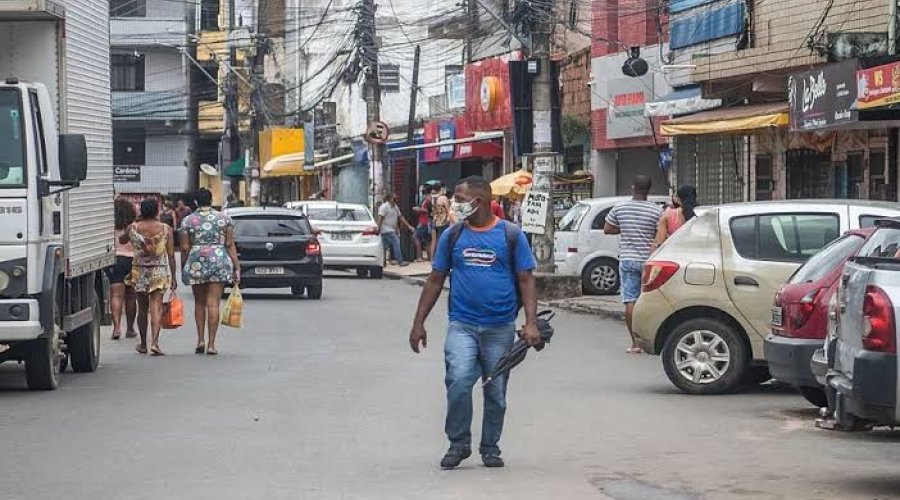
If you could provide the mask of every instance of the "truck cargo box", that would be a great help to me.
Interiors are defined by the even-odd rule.
[[[88,150],[88,177],[78,188],[60,195],[59,202],[63,204],[61,225],[66,236],[67,272],[71,278],[114,263],[113,224],[112,136],[110,85],[108,2],[99,0],[2,0],[0,4],[0,79],[15,78],[21,81],[44,83],[56,103],[60,133],[85,134]]]

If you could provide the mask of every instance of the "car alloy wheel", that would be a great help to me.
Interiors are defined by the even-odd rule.
[[[709,384],[719,381],[731,365],[731,354],[728,346],[724,339],[714,332],[709,330],[697,330],[681,338],[677,345],[674,353],[675,359],[675,365],[680,375],[694,384]]]
[[[597,288],[605,292],[610,292],[614,291],[618,283],[617,270],[610,265],[602,264],[593,269],[590,276],[591,283]]]

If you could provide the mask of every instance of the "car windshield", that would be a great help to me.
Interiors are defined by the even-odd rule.
[[[306,212],[309,219],[316,221],[328,221],[351,222],[360,221],[369,222],[373,220],[368,210],[362,207],[342,207],[334,206],[332,207],[307,207]]]
[[[235,235],[238,237],[263,237],[296,236],[309,235],[311,232],[309,224],[305,219],[297,217],[290,217],[266,215],[260,215],[256,216],[249,215],[245,216],[233,217],[235,225]]]
[[[788,283],[792,284],[816,282],[829,274],[839,265],[861,247],[865,241],[860,235],[851,234],[834,241],[812,257],[802,266],[797,270]]]
[[[0,89],[0,187],[19,187],[23,185],[25,176],[24,145],[21,104],[18,91],[14,89]]]
[[[860,250],[858,255],[864,257],[895,258],[900,258],[900,229],[894,228],[878,228]]]
[[[578,203],[566,212],[564,216],[560,219],[558,230],[561,231],[575,231],[578,227],[582,218],[589,211],[590,206],[582,203]]]

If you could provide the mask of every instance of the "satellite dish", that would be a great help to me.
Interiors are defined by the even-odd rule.
[[[206,163],[200,164],[200,170],[205,174],[209,176],[214,176],[214,177],[219,175],[219,170],[214,166]]]

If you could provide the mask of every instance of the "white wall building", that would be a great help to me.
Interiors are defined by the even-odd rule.
[[[112,0],[110,4],[112,108],[113,112],[113,142],[116,191],[120,193],[180,193],[186,191],[192,147],[190,68],[182,52],[187,45],[187,35],[192,32],[194,5],[190,2],[172,2],[168,0]]]

